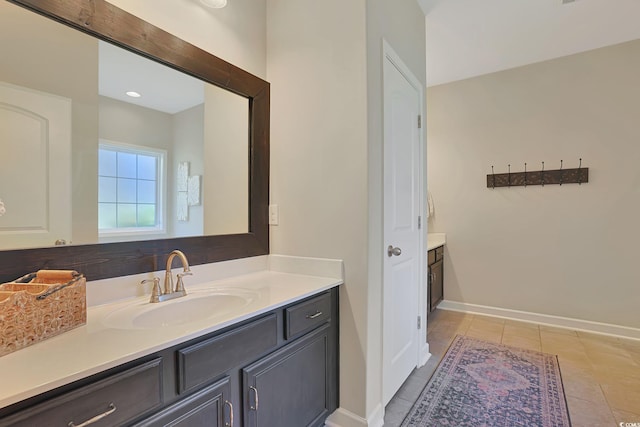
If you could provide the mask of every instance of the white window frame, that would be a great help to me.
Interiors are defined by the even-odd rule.
[[[129,227],[102,229],[98,228],[98,234],[100,238],[119,237],[129,237],[151,235],[166,234],[167,230],[165,218],[166,214],[167,168],[167,150],[151,147],[131,144],[108,140],[100,138],[99,141],[99,149],[105,148],[114,150],[120,152],[155,156],[158,160],[156,194],[156,227]]]

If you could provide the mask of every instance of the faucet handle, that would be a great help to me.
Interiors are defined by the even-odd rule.
[[[185,276],[190,276],[194,274],[189,270],[188,270],[181,273],[179,273],[175,276],[177,276],[177,281],[176,285],[175,292],[180,292],[184,294],[182,295],[186,295],[186,291],[184,287],[183,278]]]
[[[152,294],[151,295],[150,302],[155,303],[159,302],[159,298],[162,293],[160,286],[160,279],[157,277],[153,277],[153,279],[146,279],[141,281],[141,284],[145,284],[151,282],[153,282]]]

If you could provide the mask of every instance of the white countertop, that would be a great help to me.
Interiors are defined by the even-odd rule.
[[[252,295],[252,299],[248,304],[229,313],[222,313],[214,318],[176,325],[163,326],[152,329],[135,329],[114,327],[108,316],[115,310],[136,304],[148,304],[149,296],[132,297],[88,307],[86,325],[15,352],[0,357],[0,408],[166,348],[223,328],[339,285],[343,283],[342,261],[277,256],[271,255],[247,260],[255,269],[257,265],[264,265],[267,269],[207,281],[201,277],[199,283],[191,286],[185,277],[185,287],[190,295],[211,291],[237,288]],[[139,275],[98,282],[112,282],[118,280],[129,288],[135,288],[139,284]],[[217,276],[226,276],[231,270],[242,270],[243,261],[238,260],[227,264],[226,270]],[[96,287],[90,281],[87,285],[88,301],[97,300],[89,296]],[[208,268],[217,268],[211,264],[200,268],[200,273]],[[170,304],[181,300],[177,299],[158,304]],[[198,270],[198,265],[191,270]]]
[[[446,233],[428,233],[427,236],[427,249],[428,251],[444,245],[446,244]]]

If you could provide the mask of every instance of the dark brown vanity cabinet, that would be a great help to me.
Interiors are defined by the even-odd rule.
[[[444,247],[441,246],[428,251],[428,287],[429,291],[428,300],[429,312],[433,311],[443,298],[443,263]]]
[[[320,426],[338,404],[338,289],[334,288],[292,304],[259,315],[253,318],[150,355],[0,410],[0,427],[17,426],[133,426],[140,427],[175,426],[188,427],[213,426],[236,427],[242,426],[283,427]]]

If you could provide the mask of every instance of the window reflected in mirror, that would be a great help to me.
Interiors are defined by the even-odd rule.
[[[164,167],[166,160],[166,150],[152,150],[147,147],[138,147],[106,142],[102,140],[99,146],[98,155],[98,227],[100,236],[117,235],[126,235],[164,232],[163,214],[165,210],[165,203],[163,195],[166,191],[166,174]]]

